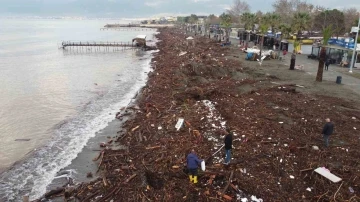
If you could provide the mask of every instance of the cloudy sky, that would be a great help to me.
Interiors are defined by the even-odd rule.
[[[177,15],[182,14],[189,14],[193,13],[198,14],[220,14],[232,4],[233,0],[0,0],[0,15],[28,15],[51,16],[76,16],[99,17],[147,17],[159,14],[173,14]],[[345,7],[357,7],[360,11],[360,0],[348,0],[344,1],[334,0],[307,0],[308,3],[312,3],[315,5],[321,5],[330,8],[336,8],[341,9]],[[249,0],[248,2],[253,12],[260,10],[264,12],[272,10],[272,3],[276,0]]]

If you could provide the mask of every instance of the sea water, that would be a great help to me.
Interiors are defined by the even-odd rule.
[[[71,164],[90,139],[107,126],[115,117],[115,113],[122,107],[126,106],[138,90],[145,84],[152,53],[133,50],[123,50],[119,48],[104,49],[86,48],[72,48],[60,49],[61,41],[130,42],[136,35],[145,34],[152,40],[155,30],[129,30],[123,31],[107,30],[99,30],[107,23],[116,23],[111,21],[95,20],[47,20],[1,19],[0,34],[0,168],[2,172],[0,176],[0,201],[21,201],[24,195],[29,195],[32,200],[46,193],[46,188],[55,177],[57,172]]]

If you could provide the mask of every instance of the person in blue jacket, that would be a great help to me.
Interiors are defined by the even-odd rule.
[[[193,148],[189,154],[188,153],[187,160],[187,167],[189,171],[189,177],[191,183],[192,181],[195,185],[198,181],[197,180],[197,176],[198,172],[197,172],[199,164],[202,162],[197,156],[194,149]]]

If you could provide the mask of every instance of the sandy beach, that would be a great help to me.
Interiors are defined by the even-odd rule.
[[[307,60],[304,56],[298,56],[297,64],[304,64],[305,70],[289,70],[289,61],[265,60],[260,67],[258,62],[245,61],[245,53],[241,52],[235,39],[232,46],[223,47],[212,39],[201,36],[195,36],[195,47],[188,43],[185,38],[192,34],[176,28],[164,28],[157,37],[161,40],[157,44],[159,51],[152,60],[153,72],[149,73],[149,80],[138,96],[136,104],[123,109],[116,115],[118,119],[125,122],[116,134],[107,133],[106,141],[92,160],[97,169],[92,171],[87,170],[81,175],[86,176],[89,171],[95,176],[89,182],[55,188],[42,198],[63,197],[77,201],[123,201],[219,201],[262,201],[328,201],[335,197],[344,201],[359,198],[349,191],[349,187],[357,194],[360,190],[360,165],[358,161],[360,138],[359,79],[344,73],[342,69],[332,68],[330,72],[324,72],[324,79],[322,83],[315,82],[316,62]],[[207,167],[206,171],[199,171],[199,185],[190,184],[185,167],[187,154],[193,147],[199,157],[205,160]],[[217,152],[223,144],[224,136],[222,131],[227,128],[233,131],[234,137],[232,162],[228,165],[224,165],[224,151]],[[335,125],[335,134],[331,136],[329,149],[324,147],[321,132],[326,117],[331,118]],[[343,180],[339,183],[334,183],[312,171],[322,166]],[[335,83],[336,75],[343,75],[343,84],[339,85]],[[185,119],[184,123],[178,131],[175,127],[180,117]],[[124,144],[126,148],[117,148]]]

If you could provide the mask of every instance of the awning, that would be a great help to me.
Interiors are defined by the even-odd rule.
[[[329,48],[341,50],[348,51],[353,51],[353,48],[350,49],[334,45],[327,45],[323,47]],[[360,51],[360,44],[358,44],[357,47],[356,51]],[[319,46],[322,47],[322,45]]]

